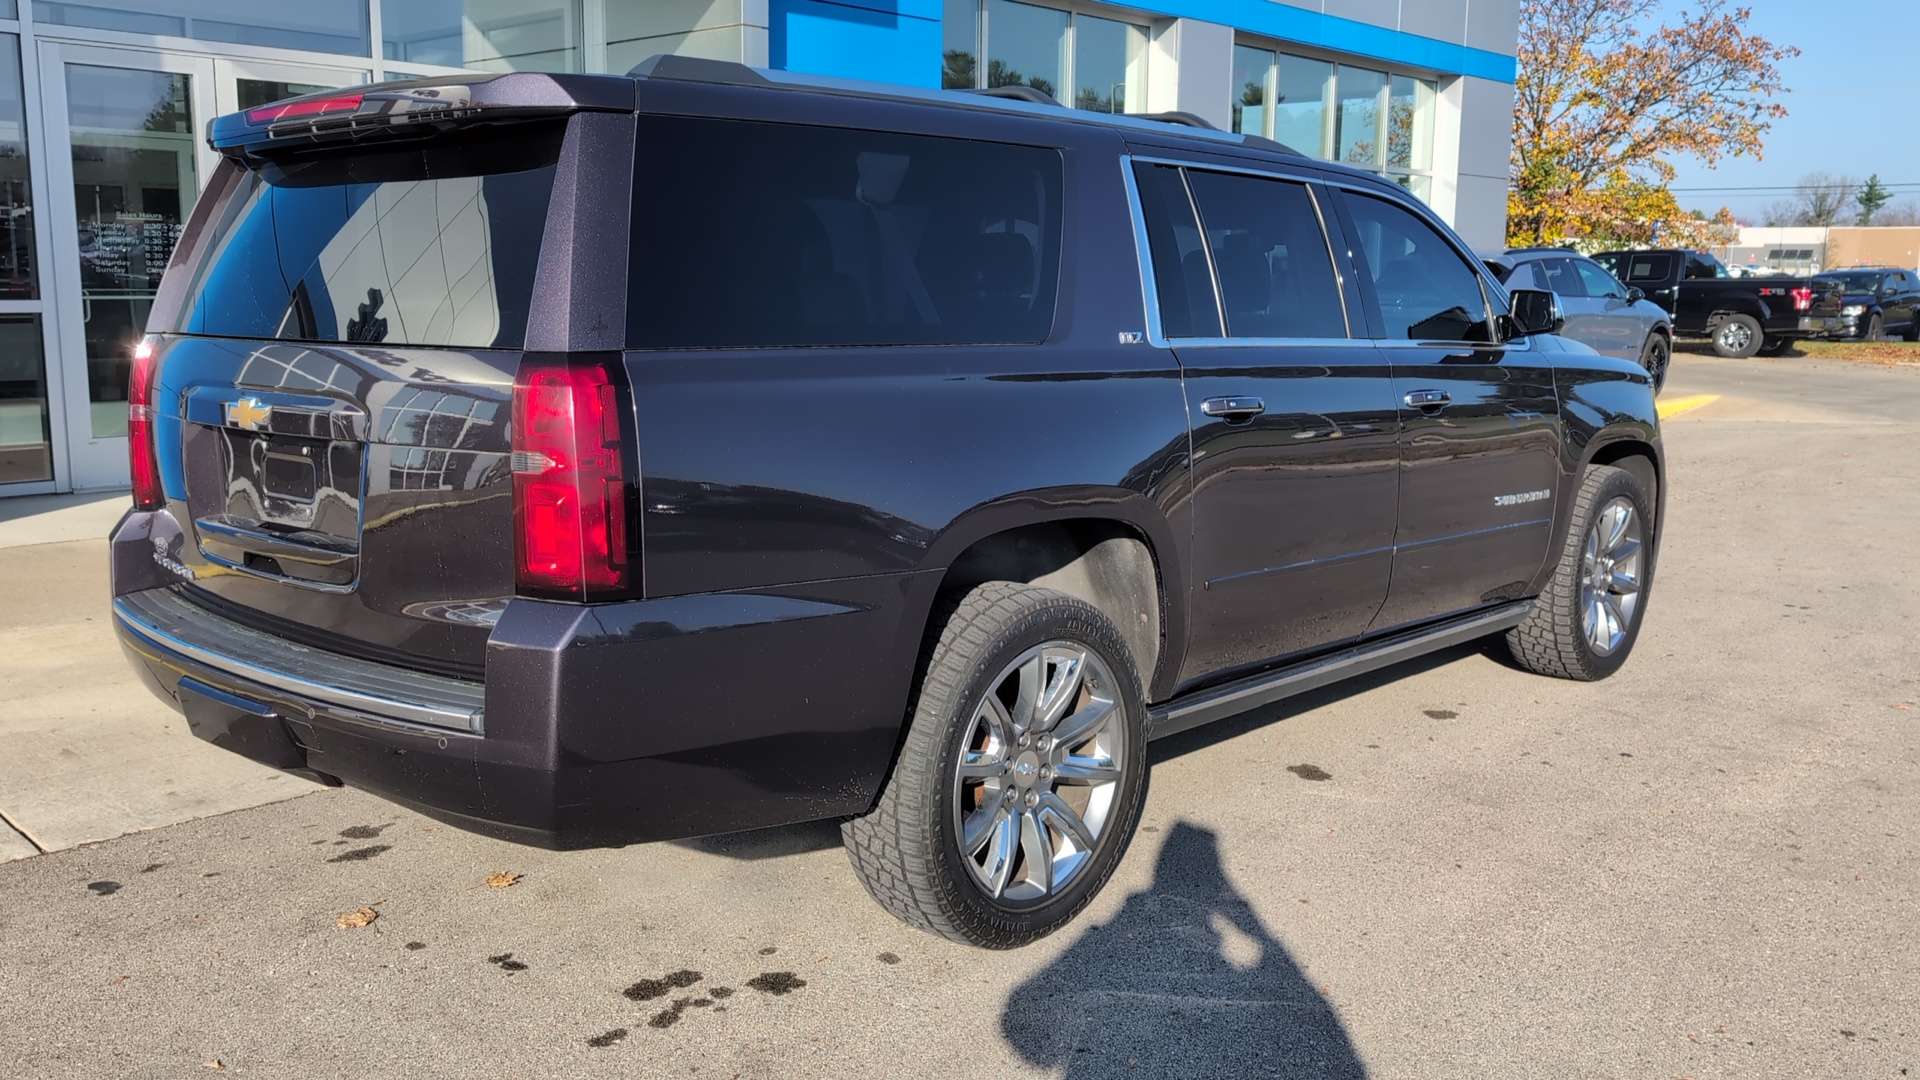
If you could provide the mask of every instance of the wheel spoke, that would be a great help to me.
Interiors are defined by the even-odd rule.
[[[1120,777],[1121,771],[1117,764],[1107,757],[1068,756],[1054,766],[1054,775],[1060,782],[1093,785],[1117,781]]]
[[[1625,633],[1627,621],[1617,599],[1611,596],[1603,596],[1603,603],[1606,611],[1609,627],[1609,648],[1620,636]]]
[[[1112,701],[1094,699],[1085,707],[1070,715],[1057,725],[1053,733],[1056,745],[1070,749],[1085,741],[1105,725],[1112,715],[1115,707]]]
[[[1006,814],[1011,789],[1006,787],[983,790],[981,805],[968,815],[962,825],[961,848],[969,858],[977,857],[982,847],[992,835],[994,828]]]
[[[1616,569],[1612,575],[1609,584],[1610,591],[1616,594],[1629,595],[1637,593],[1640,587],[1636,574],[1630,571]]]
[[[1015,733],[1024,733],[1031,729],[1044,689],[1044,656],[1035,652],[1018,670],[1019,685],[1015,703],[1011,711],[1010,720]]]
[[[1005,891],[1013,863],[1020,844],[1020,822],[1024,815],[1009,812],[997,820],[991,834],[992,840],[984,873],[985,881],[990,895],[998,899]]]
[[[1029,879],[1044,894],[1050,894],[1053,889],[1053,846],[1047,828],[1036,813],[1024,813],[1019,816],[1022,847],[1025,853]]]
[[[1612,553],[1612,559],[1616,567],[1637,558],[1640,552],[1641,544],[1639,540],[1628,537],[1620,542]]]
[[[1004,775],[1008,768],[1008,764],[1004,756],[996,752],[968,750],[964,754],[956,772],[962,781],[976,781]]]
[[[1057,794],[1049,792],[1042,796],[1039,811],[1052,820],[1064,835],[1071,839],[1075,847],[1084,852],[1091,852],[1096,844],[1096,838],[1084,819]]]
[[[1604,653],[1609,648],[1604,609],[1599,599],[1599,595],[1595,593],[1588,599],[1585,619],[1589,640],[1596,650]]]
[[[1609,506],[1605,522],[1605,536],[1602,547],[1605,552],[1610,554],[1615,551],[1624,537],[1632,515],[1631,509],[1623,503],[1617,502]]]
[[[1048,731],[1054,726],[1078,698],[1085,658],[1085,653],[1057,653],[1055,673],[1048,685],[1036,714],[1033,725],[1035,730]]]

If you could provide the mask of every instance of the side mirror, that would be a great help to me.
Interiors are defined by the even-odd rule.
[[[1512,291],[1510,313],[1505,320],[1503,339],[1508,340],[1535,335],[1559,333],[1565,327],[1565,318],[1557,297],[1551,292],[1542,290],[1521,289]]]
[[[1646,293],[1639,286],[1627,286],[1627,298],[1630,303],[1636,303],[1646,299]]]

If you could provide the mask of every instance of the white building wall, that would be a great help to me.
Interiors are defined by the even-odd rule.
[[[1152,27],[1147,80],[1148,112],[1185,111],[1199,116],[1223,130],[1231,126],[1232,62],[1234,31],[1230,27],[1189,19],[1158,20]]]

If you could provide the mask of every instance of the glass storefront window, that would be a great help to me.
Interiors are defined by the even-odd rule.
[[[1231,111],[1231,129],[1237,133],[1266,136],[1270,134],[1271,102],[1274,95],[1276,56],[1272,51],[1236,45],[1234,51]],[[1310,150],[1317,151],[1317,140]]]
[[[1432,168],[1434,99],[1436,95],[1436,83],[1396,74],[1392,80],[1388,121],[1387,160],[1388,167],[1426,170]]]
[[[249,110],[278,101],[332,88],[326,85],[245,78],[238,78],[235,82],[240,110]]]
[[[109,0],[75,3],[62,0],[33,0],[33,18],[40,23],[359,56],[369,53],[369,17],[367,0],[146,0],[142,3]],[[430,6],[417,0],[388,4],[387,19],[393,19],[393,9]]]
[[[579,0],[407,0],[382,4],[383,54],[386,60],[496,71],[526,70],[564,72],[581,71]]]
[[[978,87],[979,25],[979,0],[943,0],[942,89],[968,89]]]
[[[744,53],[744,28],[738,19],[739,4],[725,5],[709,0],[604,0],[606,70],[615,73],[625,72],[654,55],[665,54],[738,61]]]
[[[989,0],[987,11],[987,87],[1025,84],[1056,98],[1062,99],[1068,58],[1067,35],[1071,17],[1067,12],[1004,0]]]
[[[12,19],[17,18],[17,9],[16,0],[0,0],[0,18]]]
[[[1328,156],[1328,127],[1329,107],[1334,81],[1334,65],[1326,61],[1283,54],[1279,59],[1276,84],[1272,137],[1302,153],[1323,159]]]
[[[0,314],[0,484],[51,480],[53,476],[45,363],[38,315],[30,314]]]
[[[1382,163],[1383,147],[1380,135],[1381,97],[1387,85],[1386,73],[1342,64],[1337,72],[1336,149],[1335,161],[1354,165],[1378,167]]]
[[[37,297],[33,217],[18,36],[0,33],[0,212],[5,215],[0,224],[0,300],[30,300]]]
[[[1145,110],[1149,31],[1146,26],[1010,0],[943,0],[942,87],[951,89],[986,88],[1020,85],[1034,88],[1071,107],[1113,113]]]
[[[1071,104],[1077,108],[1110,113],[1125,113],[1129,102],[1135,102],[1137,109],[1145,106],[1145,72],[1148,34],[1145,27],[1093,16],[1077,15],[1074,19],[1074,80],[1076,87]]]
[[[151,303],[197,193],[196,123],[191,110],[190,76],[166,72],[68,64],[66,78],[76,207],[91,433],[94,438],[120,437],[126,434],[126,402],[132,350],[144,328]]]

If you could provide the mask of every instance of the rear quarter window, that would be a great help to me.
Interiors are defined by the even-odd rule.
[[[520,348],[524,338],[562,133],[559,124],[469,135],[452,142],[327,154],[260,166],[247,174],[217,213],[178,331],[201,335],[317,342],[356,342],[419,346]]]
[[[1062,195],[1062,157],[1053,149],[849,129],[643,115],[638,124],[627,341],[634,348],[691,348],[1038,343],[1051,332],[1058,284]]]

